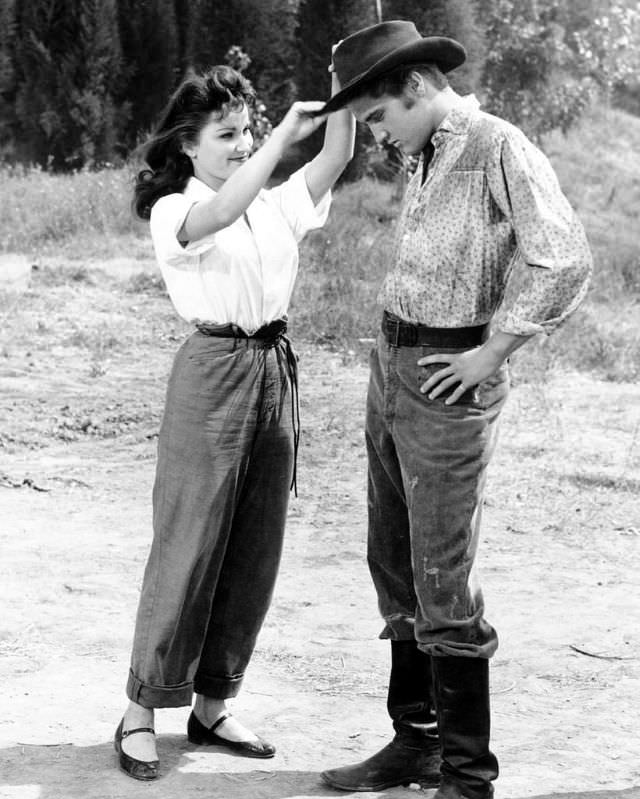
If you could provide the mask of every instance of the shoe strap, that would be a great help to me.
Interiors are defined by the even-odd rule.
[[[137,728],[121,732],[121,740],[133,734],[145,732],[150,733],[155,735],[155,729],[148,727],[143,727]]]
[[[232,716],[232,713],[228,711],[223,712],[209,729],[210,732],[213,732],[219,727],[230,717]]]

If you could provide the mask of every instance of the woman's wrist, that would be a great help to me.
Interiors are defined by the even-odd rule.
[[[271,145],[272,148],[282,154],[287,147],[292,143],[290,140],[291,136],[281,122],[273,128],[264,146]]]

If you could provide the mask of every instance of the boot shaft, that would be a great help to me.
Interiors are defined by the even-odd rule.
[[[489,747],[490,728],[489,664],[487,659],[466,657],[434,656],[432,660],[432,670],[437,722],[441,745],[443,782],[436,796],[440,799],[489,799],[494,792],[491,783],[498,775],[498,762]]]
[[[437,741],[436,718],[432,679],[431,657],[420,650],[415,640],[408,641],[391,641],[391,667],[387,700],[387,709],[397,735],[408,743],[413,739],[427,738],[432,741]]]

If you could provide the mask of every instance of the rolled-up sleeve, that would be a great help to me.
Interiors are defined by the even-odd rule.
[[[517,247],[506,289],[505,300],[496,315],[494,324],[497,329],[517,335],[528,335],[551,332],[576,309],[586,294],[592,270],[592,257],[584,229],[561,189],[554,171],[546,156],[515,129],[504,136],[498,167],[488,173],[489,188],[497,204],[513,226]]]
[[[305,165],[290,176],[288,180],[267,192],[270,200],[276,204],[298,243],[309,230],[322,227],[327,220],[332,198],[331,191],[327,192],[315,206],[308,189],[305,177]]]
[[[150,227],[155,253],[160,264],[166,264],[179,269],[189,270],[198,266],[201,255],[215,247],[216,241],[216,234],[211,234],[183,245],[178,239],[178,235],[190,210],[196,201],[180,193],[174,193],[160,198],[153,206],[150,219]]]

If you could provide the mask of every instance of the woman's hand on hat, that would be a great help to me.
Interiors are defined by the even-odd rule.
[[[336,50],[342,42],[344,40],[341,40],[336,43],[332,45],[331,52],[332,59],[331,62],[328,67],[328,71],[332,73],[336,72],[335,71],[335,67],[333,61],[333,56]]]
[[[325,121],[325,116],[316,114],[323,108],[324,103],[320,101],[294,102],[286,115],[274,131],[274,135],[278,133],[285,138],[285,145],[292,144],[307,137]]]
[[[332,97],[341,90],[341,86],[335,67],[333,60],[333,56],[336,50],[343,40],[341,40],[333,45],[331,51],[332,55],[332,59],[328,69],[332,76],[331,95]]]

